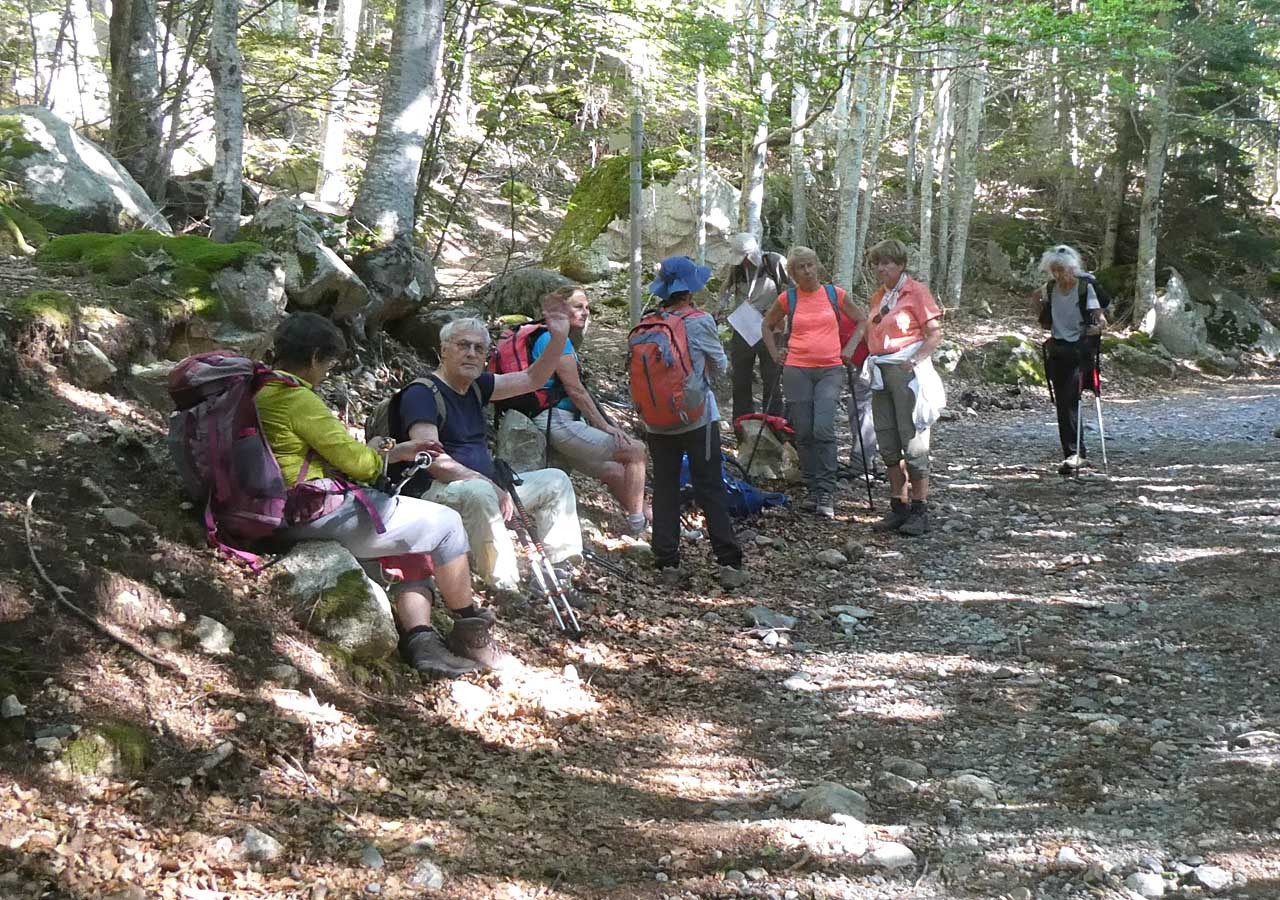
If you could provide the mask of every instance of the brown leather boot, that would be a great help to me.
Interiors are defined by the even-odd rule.
[[[455,678],[465,674],[480,671],[482,667],[470,659],[450,651],[437,633],[431,629],[410,635],[402,636],[399,643],[399,652],[404,662],[412,668],[432,678]]]
[[[446,643],[448,650],[457,655],[475,663],[487,671],[506,668],[514,662],[514,658],[497,644],[492,635],[492,620],[481,617],[468,617],[456,620]]]

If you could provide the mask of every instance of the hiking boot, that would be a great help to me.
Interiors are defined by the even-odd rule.
[[[453,678],[482,670],[477,663],[457,655],[450,651],[438,634],[433,630],[428,630],[401,637],[399,644],[400,656],[405,663],[415,670],[432,678]]]
[[[749,582],[749,577],[745,570],[739,567],[721,565],[718,571],[718,582],[722,588],[729,590],[745,586]]]
[[[445,644],[448,650],[457,656],[475,662],[486,671],[507,668],[514,662],[514,658],[497,644],[492,635],[492,621],[481,617],[466,617],[456,621]]]
[[[659,569],[659,580],[664,586],[677,587],[683,585],[685,581],[685,577],[683,571],[677,566],[669,566]]]
[[[1064,458],[1059,468],[1059,474],[1066,475],[1074,474],[1082,465],[1082,457],[1078,454],[1072,454]]]
[[[890,511],[878,522],[872,525],[873,530],[881,532],[897,531],[907,520],[909,515],[909,509],[906,503],[898,499],[892,499]]]
[[[835,512],[830,494],[823,492],[815,494],[814,505],[814,514],[823,518],[831,519],[835,519]]]
[[[928,532],[927,509],[925,502],[915,501],[910,506],[907,518],[898,529],[901,534],[912,536],[920,536]]]

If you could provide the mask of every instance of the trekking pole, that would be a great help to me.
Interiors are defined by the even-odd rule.
[[[763,400],[763,411],[765,416],[769,415],[769,405],[774,393],[779,388],[784,366],[779,364],[772,384],[765,393]],[[766,420],[761,420],[761,426],[758,431],[746,464],[743,471],[749,481],[751,477],[751,465],[765,428],[769,427]]]
[[[634,578],[626,570],[617,564],[609,560],[604,558],[590,550],[583,550],[583,557],[585,561],[598,565],[609,572],[619,577],[629,579]]]
[[[425,451],[421,451],[415,455],[413,463],[406,471],[402,478],[391,492],[391,496],[398,496],[406,485],[421,471],[430,467],[434,460],[431,454]]]
[[[532,520],[515,488],[523,482],[519,476],[505,460],[494,458],[494,466],[499,484],[510,496],[517,510],[520,526],[517,530],[523,539],[530,557],[532,574],[538,587],[546,598],[558,627],[572,637],[581,637],[582,630],[574,611],[540,540],[535,537]],[[557,600],[562,608],[557,606]]]
[[[873,501],[871,467],[865,449],[865,444],[862,433],[861,409],[858,403],[852,366],[846,366],[847,377],[855,419],[851,423],[851,430],[856,432],[857,443],[863,464],[863,472],[866,484],[869,510],[874,511],[875,507]]]
[[[1100,337],[1095,349],[1093,373],[1093,380],[1095,405],[1101,449],[1104,466],[1104,474],[1109,477],[1109,466],[1107,456],[1105,430],[1103,421],[1101,400],[1100,395],[1101,391],[1100,376]]]

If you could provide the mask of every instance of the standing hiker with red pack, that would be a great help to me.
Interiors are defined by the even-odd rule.
[[[265,381],[254,396],[261,428],[287,485],[291,487],[282,536],[290,540],[333,540],[343,545],[359,560],[377,559],[393,582],[390,590],[401,635],[400,652],[406,664],[430,676],[449,677],[496,667],[508,657],[495,646],[489,631],[494,618],[473,605],[467,538],[459,514],[441,504],[354,487],[353,482],[368,484],[377,481],[389,465],[413,461],[420,452],[439,453],[442,447],[434,441],[407,440],[379,452],[356,440],[313,390],[347,349],[342,334],[330,320],[312,313],[294,313],[283,321],[275,333],[273,358],[277,377]],[[457,618],[447,642],[432,629],[429,591],[425,580],[433,574],[444,603]]]
[[[648,291],[660,300],[658,308],[647,311],[628,337],[631,399],[646,429],[649,449],[653,462],[653,553],[663,581],[675,585],[684,580],[680,565],[680,474],[682,459],[688,455],[691,485],[705,518],[712,548],[719,566],[718,578],[722,588],[738,588],[747,582],[742,553],[728,511],[722,473],[718,410],[709,377],[726,371],[728,363],[712,317],[695,306],[692,296],[706,285],[712,271],[685,256],[666,257]]]
[[[866,316],[849,300],[844,289],[819,281],[820,263],[813,249],[795,246],[788,255],[788,268],[797,286],[780,294],[764,319],[762,336],[769,353],[783,369],[782,383],[787,402],[787,416],[797,435],[796,440],[814,514],[827,518],[835,518],[833,499],[836,486],[838,449],[835,421],[846,370],[860,338]],[[786,346],[779,346],[776,333],[785,321],[788,335]]]

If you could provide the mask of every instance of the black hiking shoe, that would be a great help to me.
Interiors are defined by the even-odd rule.
[[[907,518],[898,529],[901,534],[912,536],[922,536],[928,531],[927,512],[927,504],[922,501],[913,501],[910,506]]]
[[[457,620],[445,644],[448,650],[458,656],[474,662],[487,671],[507,668],[514,662],[514,658],[497,644],[492,635],[491,621],[481,617],[468,617]]]
[[[906,503],[898,499],[891,499],[891,507],[889,511],[880,521],[873,524],[871,529],[881,532],[897,531],[908,520],[909,510]]]
[[[431,678],[454,678],[481,670],[481,666],[471,660],[454,654],[434,630],[427,630],[404,636],[399,640],[399,650],[402,660],[413,669]]]

